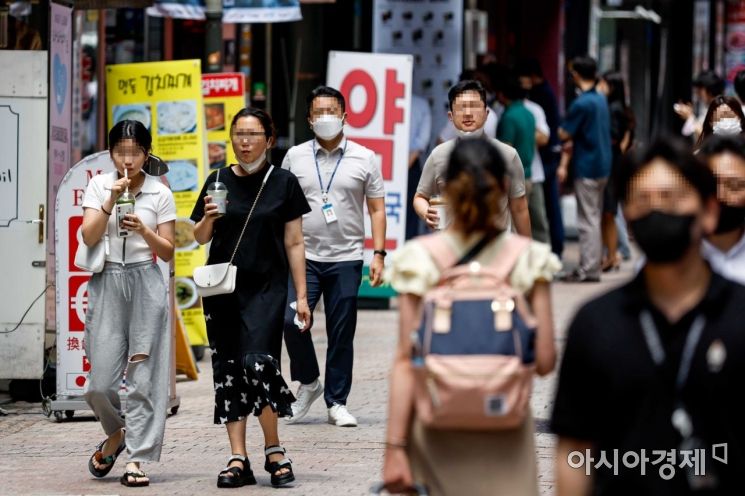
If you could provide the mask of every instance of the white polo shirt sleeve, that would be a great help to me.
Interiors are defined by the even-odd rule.
[[[381,173],[375,159],[375,155],[371,152],[367,165],[367,175],[365,183],[365,196],[368,198],[381,198],[385,196],[384,185]]]
[[[96,210],[101,210],[101,207],[106,200],[106,195],[108,191],[104,189],[104,174],[99,174],[92,178],[87,185],[82,206],[84,208],[90,208]]]
[[[157,205],[157,217],[156,224],[159,225],[176,220],[177,214],[174,197],[168,189],[163,186],[162,190],[158,196]]]

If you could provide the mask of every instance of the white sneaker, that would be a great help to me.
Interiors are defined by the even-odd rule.
[[[306,385],[301,384],[298,389],[296,395],[296,401],[291,405],[292,411],[292,417],[288,419],[288,422],[292,423],[300,420],[306,416],[313,402],[319,398],[323,393],[324,389],[318,378],[313,383]]]
[[[330,424],[342,427],[357,427],[357,419],[351,414],[350,414],[345,405],[335,404],[328,409],[328,421]]]

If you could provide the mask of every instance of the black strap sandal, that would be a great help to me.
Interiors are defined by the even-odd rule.
[[[120,483],[125,486],[130,487],[142,487],[149,486],[149,478],[146,480],[136,480],[140,479],[149,477],[145,473],[140,470],[136,471],[126,471],[120,479]],[[134,480],[130,481],[130,476]]]
[[[277,445],[265,447],[265,454],[266,460],[264,468],[271,476],[271,485],[274,487],[280,487],[295,481],[295,479],[292,467],[292,462],[289,458],[285,458],[279,461],[271,462],[268,460],[270,455],[279,453],[285,455],[286,451],[283,447]],[[284,469],[288,470],[286,473],[278,474],[279,471]]]
[[[94,453],[89,460],[88,467],[91,474],[98,478],[101,478],[107,475],[112,469],[117,458],[126,447],[124,438],[113,455],[103,456],[103,447],[108,439],[108,437],[98,445]],[[98,468],[94,465],[94,460],[100,465],[107,465],[106,467]]]
[[[257,482],[251,469],[249,460],[245,456],[233,454],[229,458],[225,468],[218,476],[217,483],[217,488],[235,488],[247,485],[255,485]],[[240,461],[244,465],[242,469],[235,466],[231,467],[230,463],[234,461]]]

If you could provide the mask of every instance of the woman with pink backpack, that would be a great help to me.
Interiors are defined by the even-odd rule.
[[[533,375],[551,373],[556,361],[549,283],[562,266],[548,246],[511,233],[508,226],[498,226],[500,197],[508,191],[505,162],[497,149],[483,139],[462,139],[453,150],[446,176],[445,198],[454,222],[446,230],[410,241],[396,253],[386,276],[400,296],[399,344],[391,376],[388,424],[383,476],[386,489],[393,493],[425,490],[430,495],[466,494],[470,496],[504,494],[521,496],[538,494],[533,421],[529,404]]]

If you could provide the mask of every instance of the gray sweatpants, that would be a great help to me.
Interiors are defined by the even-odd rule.
[[[579,268],[590,277],[599,277],[601,272],[602,246],[601,221],[604,189],[607,182],[606,178],[596,179],[579,178],[574,181],[577,204],[577,227],[579,236],[580,252],[580,263]]]
[[[134,462],[158,461],[161,453],[169,395],[168,389],[171,339],[167,323],[168,306],[166,286],[160,268],[151,261],[126,265],[107,263],[103,271],[93,275],[88,285],[88,306],[85,325],[86,351],[91,367],[86,386],[85,399],[101,423],[107,436],[122,428],[126,428],[126,444],[130,460]],[[125,421],[120,416],[121,407],[119,391],[126,366],[127,394]],[[134,355],[146,355],[145,359],[133,361]]]

